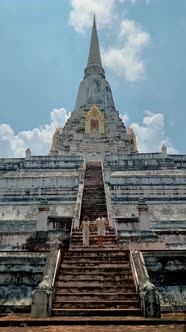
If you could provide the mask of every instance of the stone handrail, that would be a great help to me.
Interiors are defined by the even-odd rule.
[[[139,293],[139,282],[138,275],[136,270],[136,266],[135,265],[133,256],[130,250],[130,261],[132,273],[133,277],[136,290],[137,293]]]
[[[84,184],[85,173],[86,169],[86,165],[85,160],[83,164],[80,168],[79,181],[79,185],[77,197],[75,211],[74,221],[72,227],[73,225],[72,229],[79,229],[80,223],[81,210],[83,194]]]
[[[58,244],[53,244],[53,245],[48,255],[46,263],[45,270],[43,274],[42,279],[37,288],[33,291],[32,298],[31,316],[34,318],[42,318],[51,316],[54,287],[55,280],[60,263],[61,259],[61,253],[59,249],[58,248]]]
[[[72,220],[70,234],[70,242],[69,243],[71,247],[72,236],[73,230],[75,227],[74,228],[75,223],[75,219],[73,218]]]
[[[61,260],[61,252],[62,251],[58,250],[56,261],[55,268],[53,276],[52,285],[53,288],[55,283],[55,282],[57,274],[58,274],[60,264]]]
[[[136,250],[131,250],[130,253],[130,259],[132,270],[134,280],[136,288],[137,289],[139,294],[140,302],[142,313],[144,317],[160,317],[160,301],[158,292],[155,286],[151,283],[145,264],[142,253],[140,251]]]
[[[104,187],[106,202],[107,211],[109,226],[110,227],[115,229],[115,233],[117,234],[117,232],[115,220],[113,217],[113,215],[111,205],[112,207],[111,201],[109,187],[106,182],[106,176],[104,170],[103,161],[101,161],[102,172]]]

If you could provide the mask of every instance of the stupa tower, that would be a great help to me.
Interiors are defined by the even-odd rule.
[[[54,137],[50,155],[59,155],[75,153],[81,153],[88,157],[88,155],[94,155],[99,159],[106,153],[113,153],[127,152],[125,153],[137,152],[134,137],[125,127],[115,108],[111,90],[109,83],[105,79],[105,73],[102,64],[96,25],[95,15],[94,17],[91,38],[88,60],[84,73],[84,78],[80,84],[75,106],[75,108],[63,129],[56,130]]]

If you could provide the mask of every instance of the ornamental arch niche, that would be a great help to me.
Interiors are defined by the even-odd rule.
[[[86,113],[85,114],[85,134],[104,134],[104,115],[99,111],[98,107],[94,104],[90,110]]]

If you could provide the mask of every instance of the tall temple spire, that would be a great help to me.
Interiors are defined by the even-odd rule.
[[[63,130],[57,129],[54,135],[51,151],[51,155],[60,154],[77,153],[81,153],[88,158],[90,157],[90,160],[98,158],[102,158],[105,153],[119,153],[120,151],[128,153],[131,152],[136,152],[135,139],[134,134],[131,129],[128,133],[115,107],[110,86],[105,77],[104,70],[102,66],[96,25],[95,14],[94,16],[92,30],[89,53],[87,65],[84,72],[84,78],[80,83],[74,110],[64,127]]]
[[[102,66],[100,53],[98,37],[97,32],[96,24],[95,13],[94,15],[92,31],[90,46],[89,53],[88,61],[87,66],[91,65],[92,64],[100,64],[98,65]]]
[[[85,77],[86,77],[91,74],[101,74],[104,78],[104,71],[102,67],[101,57],[100,52],[98,36],[97,31],[95,13],[94,15],[93,24],[91,38],[89,52],[88,60],[87,65],[85,71]]]

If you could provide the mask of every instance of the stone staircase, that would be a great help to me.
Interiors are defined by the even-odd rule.
[[[81,216],[81,221],[83,217],[83,216],[88,215],[88,216],[90,220],[94,220],[98,217],[100,212],[102,212],[104,217],[107,217],[107,211],[105,193],[102,173],[101,162],[97,162],[95,161],[93,162],[87,162],[86,166],[86,170],[84,182],[84,186],[82,203]]]
[[[53,303],[53,315],[81,315],[85,316],[128,315],[139,315],[140,313],[138,296],[135,289],[129,258],[129,251],[119,250],[115,230],[111,229],[107,229],[103,244],[103,248],[98,248],[97,233],[93,231],[93,223],[101,211],[106,218],[107,212],[102,172],[101,162],[87,162],[82,204],[81,219],[87,214],[91,220],[90,243],[89,248],[83,248],[82,237],[82,232],[74,229],[72,233],[69,250],[64,251],[61,264],[55,286],[55,291]]]
[[[97,247],[97,241],[96,237],[93,233],[89,249],[82,248],[82,242],[81,235],[74,231],[72,235],[72,243],[68,251],[64,252],[57,280],[55,286],[55,294],[53,304],[53,314],[56,315],[106,315],[140,315],[139,300],[135,288],[129,260],[129,251],[120,250],[115,243],[114,235],[112,231],[107,231],[105,238],[104,247],[101,249]]]

